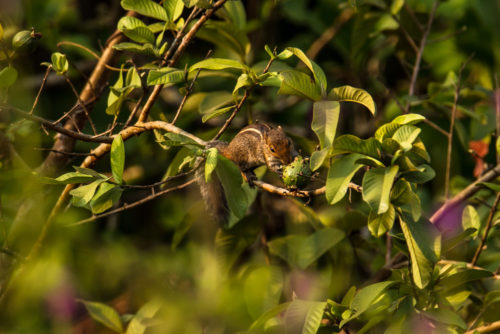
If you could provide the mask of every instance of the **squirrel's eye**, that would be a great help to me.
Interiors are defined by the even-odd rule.
[[[272,147],[270,147],[270,151],[273,153],[275,153],[275,149]]]

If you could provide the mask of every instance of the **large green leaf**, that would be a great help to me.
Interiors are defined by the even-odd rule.
[[[166,88],[167,87],[177,83],[183,82],[185,79],[185,75],[184,71],[174,68],[165,67],[158,70],[150,70],[147,79],[147,86],[163,84]]]
[[[252,271],[246,279],[244,285],[244,299],[249,313],[255,320],[263,313],[273,308],[278,304],[283,288],[283,276],[282,269],[276,266],[263,266]],[[256,293],[257,290],[260,293]]]
[[[416,193],[413,190],[409,182],[400,178],[395,184],[391,193],[391,203],[398,207],[402,210],[411,214],[414,221],[419,221],[421,214],[421,206],[420,199]]]
[[[169,21],[174,21],[178,19],[181,15],[184,8],[184,4],[182,0],[166,0],[168,1],[163,1],[163,5],[166,11],[167,15]]]
[[[125,334],[143,334],[149,326],[146,321],[153,318],[160,308],[162,304],[158,299],[153,299],[142,306],[139,310],[134,316],[128,325]]]
[[[466,269],[455,273],[441,279],[438,284],[440,287],[447,291],[451,290],[469,282],[489,277],[493,276],[493,273],[487,270],[477,269]]]
[[[463,330],[467,330],[467,325],[463,319],[459,315],[457,312],[443,307],[439,307],[441,308],[431,309],[423,312],[424,315],[434,320],[444,324],[449,325],[455,326],[460,328]]]
[[[417,138],[421,131],[421,129],[411,125],[404,125],[397,129],[391,138],[398,142],[402,149],[406,152],[412,149],[412,144]]]
[[[357,160],[363,158],[363,155],[357,154],[350,154],[339,159],[334,160],[329,170],[326,185],[326,190],[325,194],[328,201],[332,205],[340,201],[345,195],[353,175],[364,165],[356,163]]]
[[[149,56],[158,56],[157,50],[154,47],[151,43],[140,44],[129,42],[124,42],[113,45],[113,48],[122,51],[130,51]]]
[[[373,99],[369,93],[362,89],[353,87],[348,85],[344,86],[338,87],[332,89],[328,95],[328,98],[332,100],[340,101],[355,102],[360,104],[366,107],[374,115],[376,111],[376,107]]]
[[[432,167],[426,164],[425,164],[418,166],[416,170],[413,170],[402,172],[400,176],[410,182],[417,183],[422,184],[420,183],[425,183],[431,180],[435,177],[435,172],[432,168]]]
[[[55,183],[64,184],[83,183],[87,183],[95,179],[96,178],[90,175],[78,172],[70,172],[65,174],[61,175],[55,179]]]
[[[0,70],[0,88],[6,88],[10,86],[15,83],[16,79],[17,80],[18,74],[17,70],[14,67],[8,66]]]
[[[336,138],[333,145],[334,149],[332,153],[334,155],[349,153],[357,153],[369,156],[377,159],[381,157],[380,156],[382,148],[380,142],[373,138],[369,138],[365,140],[359,138],[353,135],[347,134],[348,135],[343,135]]]
[[[136,12],[142,15],[164,21],[168,21],[167,12],[162,6],[155,2],[151,0],[121,0],[121,6],[126,10],[131,10]]]
[[[213,148],[208,149],[206,156],[205,167],[205,180],[206,182],[210,182],[212,173],[215,169],[216,168],[218,159],[217,158],[218,152],[217,148],[213,147]]]
[[[435,264],[439,257],[441,245],[441,237],[435,226],[427,221],[419,222],[414,222],[400,215],[400,225],[402,230],[409,250],[413,281],[418,288],[423,289],[429,284]]]
[[[247,66],[235,60],[223,58],[209,58],[196,63],[189,68],[189,72],[199,69],[215,70],[232,69],[246,70]]]
[[[368,228],[373,236],[380,237],[384,235],[384,234],[392,229],[396,215],[394,206],[390,204],[389,209],[385,212],[381,214],[376,214],[375,210],[371,210],[368,219]]]
[[[280,88],[277,94],[288,95],[294,95],[314,101],[317,101],[321,99],[321,93],[320,86],[313,81],[310,76],[302,72],[295,70],[291,70],[280,73],[281,83]]]
[[[316,171],[318,169],[322,166],[324,161],[327,157],[331,150],[331,147],[327,147],[320,150],[317,150],[313,152],[310,158],[310,168],[312,171]]]
[[[320,87],[321,95],[325,95],[327,86],[327,80],[325,75],[323,71],[320,66],[318,66],[315,62],[308,58],[306,54],[302,50],[293,47],[289,47],[285,49],[290,51],[302,61],[309,69],[312,73],[316,82]]]
[[[302,235],[290,235],[272,240],[268,244],[270,252],[282,258],[292,266],[303,270],[309,266],[328,250],[339,242],[344,238],[345,234],[343,231],[335,228],[326,228],[317,231],[308,236]]]
[[[407,114],[401,115],[392,120],[391,123],[393,123],[401,125],[413,125],[425,120],[425,116],[418,114],[411,113]]]
[[[238,29],[243,31],[246,27],[247,21],[246,15],[245,8],[241,0],[233,0],[232,1],[228,1],[224,4],[224,8],[228,18]]]
[[[340,111],[340,107],[338,102],[334,101],[318,101],[313,104],[313,117],[311,125],[312,130],[315,132],[320,142],[321,149],[331,146],[335,137],[338,122]]]
[[[122,138],[119,134],[114,137],[111,147],[110,160],[112,173],[113,177],[117,183],[122,184],[122,179],[123,174],[125,159],[125,152],[124,143]]]
[[[155,37],[152,31],[139,19],[135,17],[129,16],[123,16],[119,21],[117,26],[119,30],[123,32],[126,36],[135,41],[139,43],[151,43],[151,44],[155,43]]]
[[[123,325],[121,321],[120,317],[117,311],[113,308],[107,305],[101,303],[82,300],[78,300],[84,304],[91,317],[95,320],[99,322],[115,332],[122,333],[123,331]]]
[[[327,303],[328,302],[318,302],[295,299],[289,306],[285,314],[285,332],[288,334],[316,334],[320,326],[321,322]]]
[[[218,154],[218,162],[215,169],[218,177],[222,184],[230,211],[238,218],[242,218],[245,214],[249,203],[245,192],[242,187],[242,182],[243,182],[240,170],[233,162]]]
[[[257,319],[253,322],[248,331],[248,333],[259,333],[263,332],[261,330],[265,325],[268,321],[276,317],[282,313],[287,310],[291,302],[287,302],[287,303],[280,304],[276,306],[264,313]]]
[[[473,206],[469,205],[467,205],[464,209],[462,213],[462,226],[464,231],[470,228],[474,229],[475,231],[472,235],[473,237],[477,236],[478,231],[480,227],[480,219],[478,214],[476,210]]]
[[[352,314],[348,317],[340,322],[339,327],[342,328],[346,323],[355,318],[359,316],[370,308],[373,304],[387,288],[396,283],[393,281],[384,281],[367,286],[357,292],[353,298],[350,304],[350,309],[352,310]]]
[[[362,192],[363,200],[368,203],[373,210],[379,215],[386,212],[389,208],[389,200],[391,189],[399,168],[396,164],[395,166],[380,168],[375,168],[371,169],[364,175],[362,183]]]
[[[101,179],[93,182],[87,185],[81,186],[77,188],[70,191],[70,195],[73,195],[72,201],[72,205],[80,207],[85,207],[90,202],[96,191],[98,186],[106,179]]]
[[[119,186],[111,184],[107,182],[103,182],[105,183],[101,183],[98,189],[90,202],[90,206],[93,214],[98,214],[103,212],[107,210],[113,206],[119,199],[123,190]]]

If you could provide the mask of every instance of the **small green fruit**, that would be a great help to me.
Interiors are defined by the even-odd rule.
[[[37,33],[33,30],[32,31],[26,30],[22,30],[15,34],[12,40],[12,45],[14,50],[19,53],[28,53],[32,52],[36,49],[37,45],[36,40],[41,37],[41,34]]]
[[[310,180],[312,175],[309,165],[309,160],[304,158],[298,155],[291,164],[284,166],[282,178],[283,182],[287,187],[291,188],[295,188],[302,189],[306,187]]]

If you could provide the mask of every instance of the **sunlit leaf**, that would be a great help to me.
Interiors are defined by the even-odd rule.
[[[369,93],[362,89],[346,85],[346,86],[337,87],[332,89],[328,95],[329,99],[338,101],[355,102],[360,104],[366,107],[374,115],[376,111],[376,107],[372,97]]]
[[[107,305],[101,303],[82,300],[78,300],[84,304],[91,317],[95,320],[99,322],[115,332],[122,333],[123,331],[123,325],[120,319],[118,312],[113,308]]]
[[[82,183],[86,183],[91,181],[95,179],[96,178],[92,176],[87,174],[76,172],[70,172],[60,176],[55,179],[56,183],[65,184]]]
[[[487,270],[479,269],[466,269],[443,278],[439,281],[438,285],[445,290],[451,290],[469,282],[489,277],[493,276],[493,273]]]
[[[363,200],[368,203],[373,210],[379,215],[386,212],[389,208],[389,198],[393,183],[397,174],[399,167],[396,165],[391,167],[370,169],[363,177],[362,186],[363,190],[362,192]]]
[[[364,156],[357,154],[351,154],[339,159],[334,160],[329,170],[326,185],[326,190],[325,194],[328,201],[332,205],[340,201],[344,197],[347,192],[348,187],[351,180],[354,175],[363,165],[355,162]]]
[[[119,134],[114,137],[111,147],[110,160],[112,173],[113,177],[117,183],[122,184],[122,177],[124,168],[125,158],[125,152],[124,143],[122,138]]]
[[[103,212],[107,210],[113,206],[119,199],[123,190],[118,186],[105,182],[101,183],[98,189],[90,202],[90,206],[93,214],[98,214]]]
[[[375,210],[371,210],[368,219],[368,228],[373,236],[377,237],[381,237],[387,232],[391,230],[396,216],[395,210],[393,205],[389,205],[389,209],[385,212],[381,214],[376,214]]]
[[[311,171],[315,171],[321,167],[324,161],[327,157],[329,153],[331,150],[331,148],[327,147],[325,149],[319,150],[313,152],[310,158],[310,167]]]
[[[425,116],[418,114],[411,113],[407,114],[401,115],[392,120],[391,123],[393,123],[401,125],[413,125],[425,120]]]
[[[183,11],[184,7],[184,2],[181,0],[166,0],[168,1],[163,1],[163,5],[166,11],[169,21],[176,21],[181,15]]]
[[[285,49],[290,51],[302,61],[309,69],[312,73],[316,82],[320,86],[321,95],[325,95],[327,84],[326,76],[320,66],[319,66],[313,61],[301,50],[297,48],[289,47]]]
[[[185,75],[184,71],[174,68],[165,67],[158,70],[150,70],[147,79],[147,85],[149,86],[162,84],[166,87],[170,86],[177,83],[183,82],[185,79]]]
[[[210,182],[212,173],[217,165],[217,160],[218,162],[217,156],[218,152],[217,148],[213,147],[208,149],[207,152],[205,164],[205,180],[206,182]]]
[[[190,72],[199,69],[214,70],[233,69],[246,70],[247,66],[235,60],[222,58],[210,58],[201,61],[191,66],[189,69]]]
[[[121,0],[121,6],[126,10],[132,10],[142,15],[164,21],[168,21],[167,12],[162,6],[155,2],[151,0]]]
[[[161,301],[157,299],[153,299],[142,306],[137,313],[132,319],[128,325],[125,334],[143,334],[149,326],[145,323],[144,319],[145,320],[153,318],[158,311],[162,305]]]
[[[331,146],[335,137],[338,122],[340,111],[340,107],[338,102],[334,101],[318,101],[313,104],[313,119],[311,125],[312,130],[315,132],[320,142],[321,149]]]
[[[281,85],[278,94],[287,95],[294,95],[314,101],[317,101],[321,99],[321,95],[320,86],[313,81],[310,76],[302,72],[294,70],[291,70],[280,73]]]
[[[420,183],[425,183],[431,180],[435,177],[436,173],[435,172],[432,168],[431,166],[425,164],[418,166],[416,170],[413,170],[402,172],[400,176],[410,182],[417,183],[422,184]]]
[[[343,135],[336,138],[333,145],[334,149],[332,154],[336,155],[348,153],[357,153],[369,156],[375,158],[380,158],[381,150],[382,148],[380,142],[373,138],[369,138],[365,140],[359,138],[353,135]]]
[[[439,256],[441,245],[441,237],[435,226],[428,222],[414,222],[399,215],[400,221],[400,225],[403,232],[410,255],[413,281],[418,288],[421,289],[425,288],[430,282],[434,266]]]
[[[90,202],[96,191],[98,186],[106,180],[102,179],[101,180],[97,180],[87,185],[81,186],[77,188],[70,191],[70,195],[73,195],[72,201],[72,205],[79,207],[84,207]]]
[[[141,54],[151,56],[157,56],[157,53],[154,47],[151,43],[140,44],[129,42],[124,42],[113,45],[113,48],[118,50],[135,52]]]
[[[469,205],[467,205],[464,209],[462,213],[462,226],[464,230],[466,230],[470,228],[474,229],[475,231],[472,235],[473,237],[477,236],[479,228],[480,228],[480,219],[478,214],[476,210],[473,206]]]
[[[306,301],[306,300],[295,299],[289,306],[285,314],[285,332],[288,334],[292,334],[296,333],[301,334],[316,334],[320,326],[327,302]]]
[[[66,73],[67,72],[69,68],[69,64],[67,60],[66,55],[59,52],[54,52],[51,57],[52,64],[54,69],[57,73],[58,75],[62,75]]]

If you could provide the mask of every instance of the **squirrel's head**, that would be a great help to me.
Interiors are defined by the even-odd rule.
[[[267,144],[268,149],[270,154],[274,157],[278,159],[284,164],[288,164],[292,162],[294,149],[292,141],[287,137],[281,126],[276,127],[264,133],[264,138]]]

